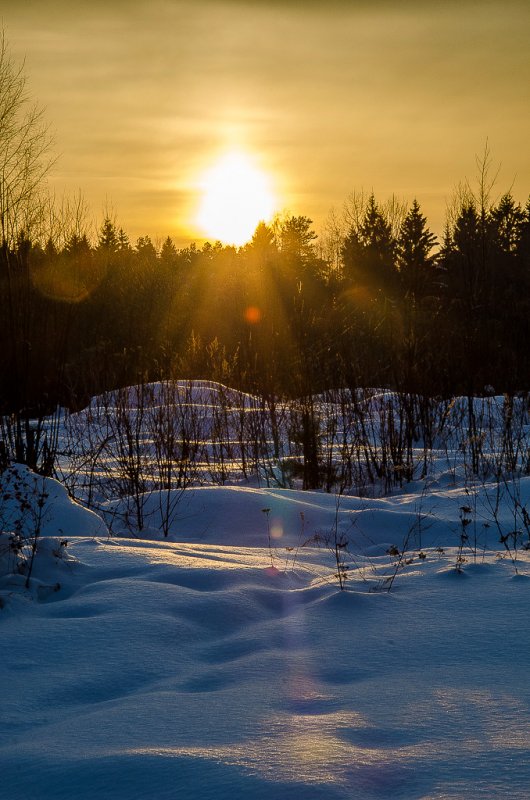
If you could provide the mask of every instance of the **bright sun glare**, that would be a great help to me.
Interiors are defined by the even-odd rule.
[[[198,225],[207,236],[226,244],[241,245],[249,241],[260,221],[269,222],[275,209],[275,201],[270,180],[266,174],[257,167],[249,156],[239,152],[225,155],[203,175],[200,185],[202,192],[202,198],[196,219]]]

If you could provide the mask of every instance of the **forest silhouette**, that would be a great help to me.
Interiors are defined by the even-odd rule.
[[[79,409],[93,394],[122,385],[177,376],[220,380],[242,389],[294,396],[340,386],[375,386],[430,395],[501,393],[528,389],[529,357],[530,202],[524,208],[508,193],[492,206],[482,206],[467,192],[452,215],[439,245],[416,201],[396,218],[372,196],[356,196],[346,233],[321,247],[309,219],[303,215],[278,218],[270,227],[260,222],[250,243],[238,249],[218,243],[176,248],[169,236],[158,251],[147,235],[132,245],[124,231],[106,217],[95,242],[76,230],[61,245],[50,237],[46,242],[32,241],[22,230],[12,247],[4,240],[0,254],[0,296],[3,308],[10,308],[12,324],[1,325],[3,414],[23,406],[38,413],[59,404]]]

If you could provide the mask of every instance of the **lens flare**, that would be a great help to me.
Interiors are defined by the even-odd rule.
[[[255,306],[248,306],[245,310],[244,315],[246,322],[250,324],[256,324],[260,322],[261,318],[261,311],[259,307]]]

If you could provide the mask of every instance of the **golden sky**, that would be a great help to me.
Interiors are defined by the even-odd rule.
[[[45,107],[59,157],[50,180],[57,193],[82,191],[98,221],[109,207],[133,241],[145,233],[156,239],[171,235],[179,246],[202,236],[192,224],[199,199],[198,177],[226,151],[245,150],[272,177],[280,209],[311,217],[319,231],[333,206],[338,210],[352,190],[374,191],[381,203],[393,194],[409,202],[416,196],[436,233],[442,232],[445,209],[458,182],[476,177],[475,159],[488,141],[496,169],[499,165],[498,192],[510,189],[524,203],[530,191],[530,3],[522,0],[431,2],[367,0],[289,0],[270,2],[235,0],[2,0],[0,15],[13,56],[25,59],[30,92]]]

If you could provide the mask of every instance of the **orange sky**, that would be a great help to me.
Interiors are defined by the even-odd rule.
[[[459,181],[476,177],[475,159],[488,140],[495,168],[499,167],[498,192],[510,189],[524,203],[530,191],[530,3],[519,1],[483,2],[345,1],[281,2],[134,0],[82,0],[78,2],[2,0],[1,18],[13,56],[25,59],[30,91],[46,109],[59,157],[50,179],[56,193],[82,191],[97,221],[108,207],[133,240],[148,233],[154,240],[171,235],[179,246],[202,236],[192,221],[198,207],[198,176],[225,151],[243,148],[273,177],[279,208],[311,217],[319,231],[333,206],[338,209],[353,190],[373,190],[381,203],[393,193],[408,202],[416,195],[434,230],[441,234],[446,205]]]

